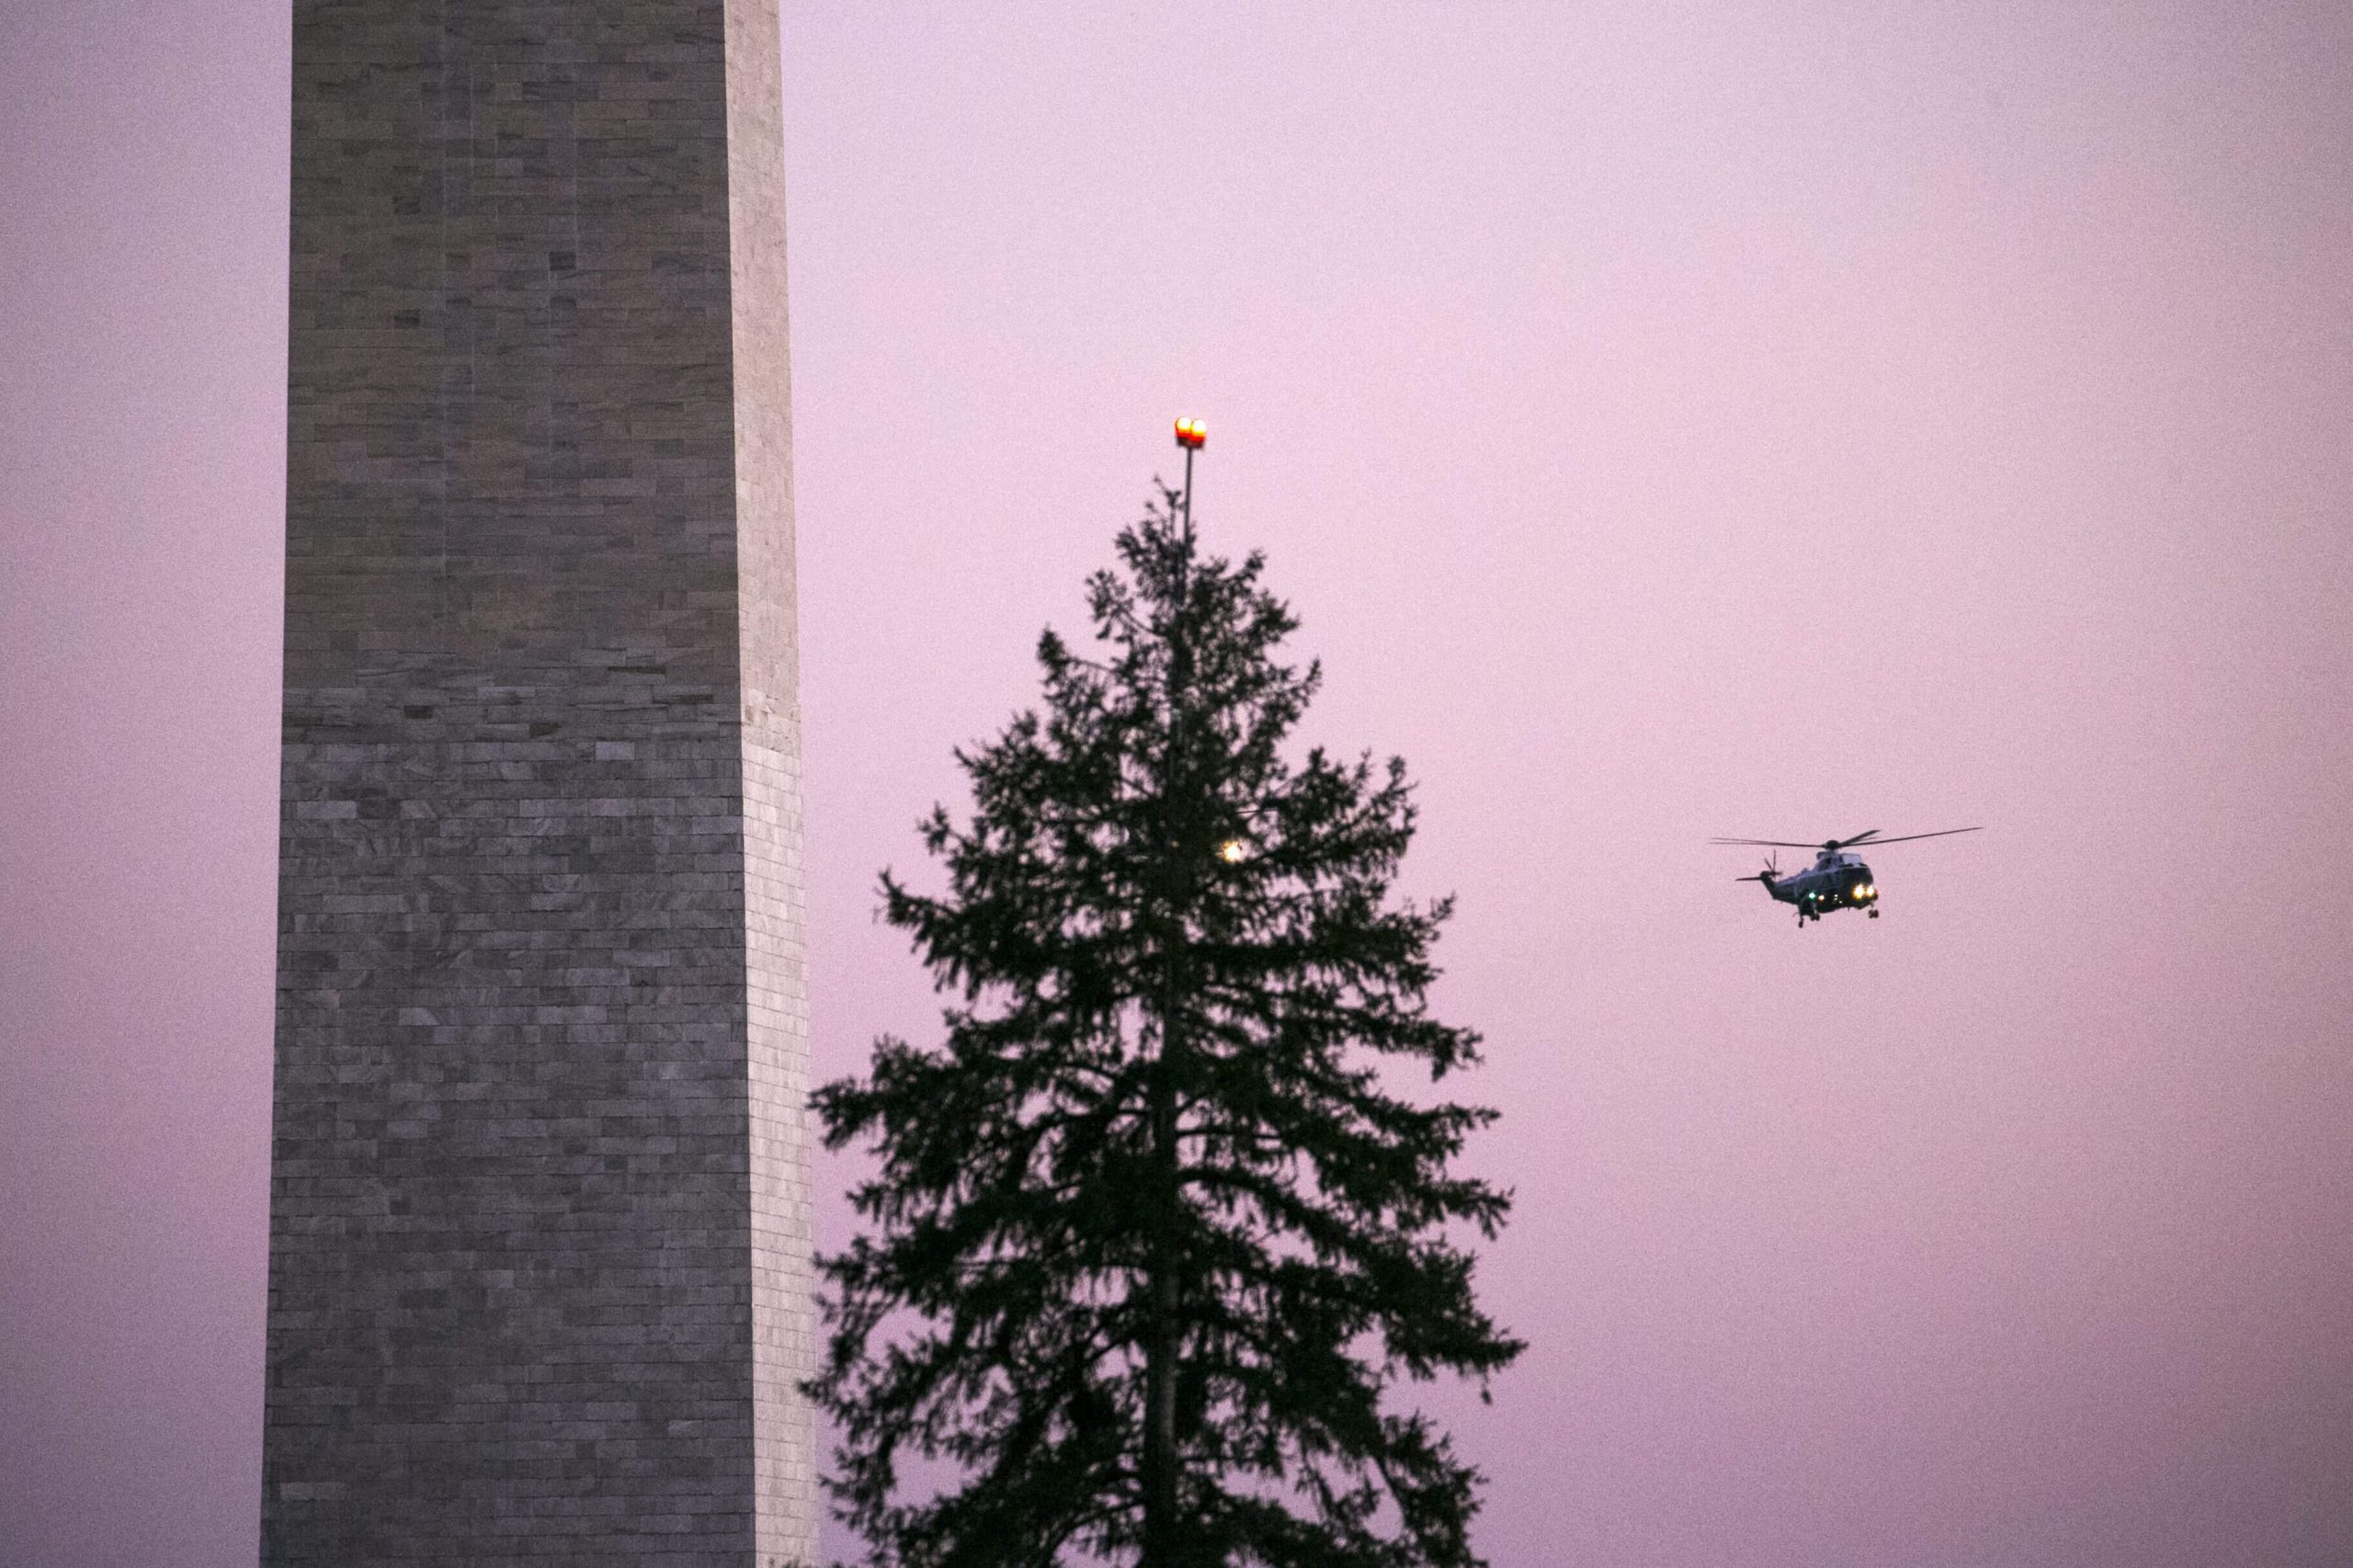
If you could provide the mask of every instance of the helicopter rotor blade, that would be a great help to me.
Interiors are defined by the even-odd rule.
[[[1745,838],[1718,837],[1708,840],[1711,845],[1790,847],[1808,850],[1840,849],[1859,846],[1874,847],[1878,846],[1984,830],[1981,825],[1919,835],[1879,837],[1877,829],[1848,838],[1817,842],[1779,841]]]
[[[1938,832],[1874,840],[1871,846],[1939,836],[1944,836],[1983,830],[1982,825],[1950,830],[1941,830]]]

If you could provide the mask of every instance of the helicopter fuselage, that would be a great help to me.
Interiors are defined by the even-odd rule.
[[[1841,852],[1824,852],[1811,868],[1781,878],[1768,872],[1757,878],[1772,899],[1796,905],[1801,924],[1809,918],[1818,919],[1826,912],[1847,908],[1863,909],[1876,918],[1878,892],[1870,869],[1858,857]]]

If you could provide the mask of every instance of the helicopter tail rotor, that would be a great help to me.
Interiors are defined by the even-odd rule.
[[[1761,873],[1734,879],[1741,881],[1756,881],[1769,885],[1779,878],[1777,857],[1768,856],[1766,868]]]

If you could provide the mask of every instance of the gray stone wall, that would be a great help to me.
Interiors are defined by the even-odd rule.
[[[297,0],[283,828],[262,1557],[267,1563],[783,1563],[814,1560],[814,1435],[795,1384],[811,1365],[803,966],[781,169],[774,0]]]

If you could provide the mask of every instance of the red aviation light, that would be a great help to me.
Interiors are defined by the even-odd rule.
[[[1190,449],[1200,449],[1206,443],[1206,427],[1200,420],[1192,418],[1179,418],[1175,423],[1176,440],[1180,447]]]

